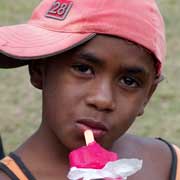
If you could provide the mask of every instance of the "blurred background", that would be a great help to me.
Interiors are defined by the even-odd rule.
[[[146,109],[144,116],[137,119],[133,126],[129,131],[134,134],[142,136],[157,137],[161,137],[180,146],[180,60],[179,62],[180,54],[180,0],[158,0],[159,7],[164,17],[166,25],[167,43],[167,61],[164,70],[165,80],[161,83]],[[30,136],[39,126],[41,118],[41,91],[38,90],[32,87],[29,81],[29,77],[27,67],[10,70],[6,70],[0,69],[0,133],[2,137],[6,153],[12,151]],[[18,23],[23,23],[27,21],[31,15],[32,9],[38,4],[40,0],[32,0],[28,1],[24,0],[0,0],[0,26],[7,25],[12,25]]]

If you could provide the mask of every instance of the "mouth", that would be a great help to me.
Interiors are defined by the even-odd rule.
[[[83,132],[88,129],[92,130],[93,134],[96,140],[97,137],[97,139],[102,137],[107,133],[108,129],[106,125],[104,123],[97,121],[89,119],[83,119],[76,121],[76,124],[81,133],[85,133]]]

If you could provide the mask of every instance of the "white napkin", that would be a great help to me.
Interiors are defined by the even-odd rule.
[[[111,162],[109,162],[101,169],[80,168],[72,167],[69,172],[67,178],[68,176],[69,180],[77,180],[81,179],[86,180],[100,179],[107,178],[113,178],[115,179],[120,177],[123,179],[121,180],[126,180],[128,176],[130,176],[134,174],[142,168],[142,164],[143,162],[142,160],[134,159],[119,159],[119,160]]]

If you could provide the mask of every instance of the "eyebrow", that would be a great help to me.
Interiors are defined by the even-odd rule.
[[[141,74],[148,75],[149,73],[142,67],[125,67],[125,71],[130,74]]]
[[[79,58],[93,64],[99,65],[99,66],[104,64],[102,59],[98,58],[97,56],[90,52],[80,52],[78,55]]]

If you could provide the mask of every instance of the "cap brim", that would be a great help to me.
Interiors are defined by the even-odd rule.
[[[52,31],[28,24],[21,24],[23,25],[9,26],[0,28],[0,50],[1,56],[6,55],[6,57],[1,57],[0,62],[0,68],[12,68],[24,65],[28,63],[27,59],[28,60],[37,59],[48,57],[64,52],[77,46],[89,40],[95,36],[95,33],[69,33]]]

